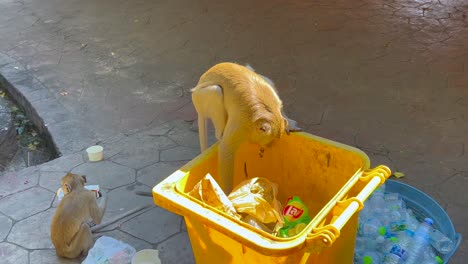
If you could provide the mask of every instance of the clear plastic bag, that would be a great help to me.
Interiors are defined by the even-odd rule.
[[[247,214],[253,217],[263,223],[277,223],[278,226],[282,226],[284,222],[282,214],[282,207],[280,202],[276,199],[278,187],[277,184],[271,182],[265,178],[258,177],[241,182],[228,196],[237,212]]]
[[[108,263],[117,264],[126,264],[131,263],[132,258],[136,252],[135,248],[127,244],[113,238],[105,236],[101,236],[95,243],[92,249],[88,253],[87,257],[81,264],[110,264]]]
[[[242,219],[242,221],[260,230],[262,230],[268,233],[273,233],[273,230],[261,222],[257,219],[250,215],[247,214],[246,213]]]
[[[188,194],[194,197],[203,202],[236,218],[240,219],[241,217],[236,211],[232,203],[211,175],[209,173],[201,180],[200,180]]]

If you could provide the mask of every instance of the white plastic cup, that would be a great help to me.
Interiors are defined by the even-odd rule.
[[[140,251],[139,251],[134,255],[132,259],[131,264],[161,264],[161,262],[159,258],[159,254],[158,250],[150,249],[144,249]]]
[[[86,151],[88,155],[89,161],[94,162],[101,161],[103,158],[103,147],[98,145],[94,145],[96,146],[92,146],[86,149]]]

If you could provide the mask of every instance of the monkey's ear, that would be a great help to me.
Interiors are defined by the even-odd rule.
[[[262,118],[262,119],[257,120],[255,123],[256,127],[258,132],[264,134],[271,134],[272,127],[271,126],[270,122],[267,120]]]
[[[87,182],[87,180],[86,175],[82,175],[81,177],[82,177],[83,184]]]
[[[72,190],[72,188],[70,184],[66,183],[64,185],[65,188],[64,191],[66,194],[71,192]]]

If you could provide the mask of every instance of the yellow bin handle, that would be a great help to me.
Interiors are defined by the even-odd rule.
[[[368,182],[361,192],[357,196],[349,198],[345,200],[337,202],[332,212],[334,216],[330,224],[317,228],[313,228],[311,233],[308,234],[305,241],[306,251],[313,253],[321,252],[324,247],[331,247],[335,241],[340,235],[340,231],[354,214],[359,211],[364,207],[364,203],[367,199],[378,186],[382,185],[391,174],[391,170],[387,167],[382,165],[372,169],[364,171],[359,180],[364,182]]]

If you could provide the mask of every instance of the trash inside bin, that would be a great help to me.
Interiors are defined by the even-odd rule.
[[[363,203],[376,187],[384,183],[391,171],[383,165],[369,170],[369,160],[366,154],[355,148],[306,133],[293,133],[273,143],[271,147],[263,149],[256,145],[246,143],[236,152],[234,171],[234,186],[247,179],[261,176],[279,185],[277,200],[286,202],[289,197],[298,196],[307,205],[312,221],[301,231],[292,237],[280,238],[267,233],[208,205],[188,194],[199,181],[209,173],[217,180],[217,160],[218,145],[216,144],[182,167],[153,188],[154,203],[170,211],[184,216],[196,263],[352,263],[357,227],[357,211],[361,209]]]

